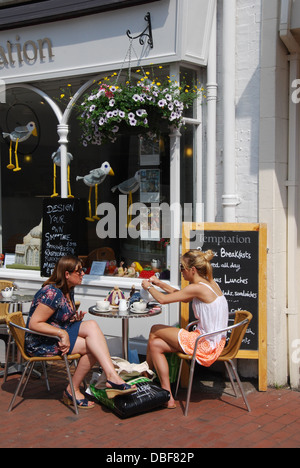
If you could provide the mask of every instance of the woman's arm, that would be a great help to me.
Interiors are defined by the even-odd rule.
[[[190,302],[199,295],[199,286],[194,284],[190,284],[181,290],[175,290],[171,287],[172,291],[166,294],[157,290],[148,280],[144,280],[142,284],[143,288],[149,291],[153,298],[163,305],[178,302]]]
[[[167,284],[163,281],[162,281],[154,275],[149,280],[150,284],[147,287],[152,284],[153,285],[157,286],[161,289],[168,293],[170,293],[178,291],[179,290],[175,288],[170,285]]]
[[[43,304],[39,304],[32,316],[30,320],[29,327],[32,331],[49,335],[54,337],[56,336],[60,338],[59,347],[62,352],[62,354],[66,354],[69,350],[70,344],[69,337],[68,333],[64,330],[60,328],[55,327],[47,323],[47,320],[52,316],[54,311],[49,307]]]

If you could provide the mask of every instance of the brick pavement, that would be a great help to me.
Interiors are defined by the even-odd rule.
[[[296,448],[300,447],[300,393],[286,389],[270,389],[265,393],[257,392],[253,386],[247,387],[248,399],[252,409],[251,414],[246,411],[241,398],[235,399],[230,394],[228,385],[213,384],[208,390],[206,383],[197,384],[192,394],[189,414],[187,418],[183,416],[183,405],[185,401],[185,390],[180,390],[178,406],[175,410],[160,409],[123,420],[98,403],[93,410],[83,411],[77,416],[61,402],[61,396],[66,384],[65,373],[55,367],[49,371],[51,393],[47,392],[44,382],[40,380],[29,383],[24,399],[18,398],[17,405],[11,413],[6,412],[17,381],[17,376],[10,376],[5,384],[0,380],[0,400],[1,444],[2,448],[98,448],[114,449],[123,448],[182,448],[186,449],[215,447],[222,448]]]

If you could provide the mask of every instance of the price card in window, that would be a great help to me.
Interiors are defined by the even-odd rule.
[[[105,272],[106,262],[96,261],[95,260],[92,264],[91,270],[90,271],[90,275],[95,276],[103,276]]]

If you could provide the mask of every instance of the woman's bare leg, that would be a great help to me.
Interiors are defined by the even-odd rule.
[[[169,375],[169,368],[165,353],[173,353],[181,350],[178,340],[179,329],[177,328],[160,325],[155,325],[151,330],[149,340],[147,354],[147,363],[151,369],[154,367],[158,375],[162,388],[170,392],[171,397],[168,403],[168,407],[174,407],[175,403],[171,390]]]
[[[78,365],[72,378],[73,385],[76,397],[76,399],[82,400],[84,397],[80,390],[80,386],[88,373],[93,366],[96,362],[96,359],[92,355],[88,353],[84,353],[79,361]],[[71,395],[71,389],[69,384],[67,390]],[[93,402],[89,402],[89,406],[93,406]],[[84,347],[84,343],[82,343],[82,352]],[[77,339],[84,341],[81,337]]]
[[[76,376],[76,382],[81,380],[80,384],[95,362],[98,362],[104,371],[108,380],[109,380],[116,384],[124,384],[124,381],[117,373],[112,362],[106,340],[101,330],[95,321],[91,320],[91,321],[82,322],[79,331],[79,335],[72,352],[82,354],[82,357],[73,378],[73,381]],[[106,387],[110,387],[108,383]]]

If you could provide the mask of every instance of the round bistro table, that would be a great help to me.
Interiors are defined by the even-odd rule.
[[[30,292],[27,290],[17,289],[19,290],[14,290],[12,296],[8,298],[4,298],[0,292],[0,304],[8,304],[10,305],[9,309],[9,313],[19,311],[23,313],[23,304],[32,302],[36,293],[37,292]],[[18,374],[23,372],[23,365],[20,361],[15,363],[10,363],[9,367],[5,370],[0,372],[0,377],[4,377],[7,371],[7,375]],[[38,377],[42,376],[40,373],[34,370],[34,374]],[[8,363],[5,364],[8,366]]]
[[[137,313],[131,312],[129,308],[124,312],[119,312],[119,310],[111,307],[108,311],[101,311],[95,306],[89,308],[89,313],[95,316],[109,318],[118,319],[122,319],[122,354],[124,359],[128,361],[128,355],[129,333],[129,319],[135,319],[148,318],[156,316],[162,313],[161,307],[157,306],[148,309],[143,313]]]
[[[17,311],[23,312],[23,304],[26,303],[31,303],[33,300],[36,293],[36,291],[31,293],[26,290],[14,290],[12,296],[8,298],[4,298],[0,291],[0,304],[8,304],[11,306],[9,312],[9,313]]]

